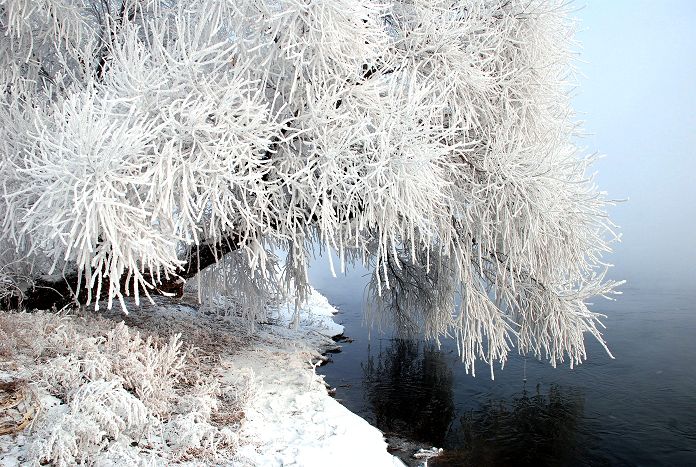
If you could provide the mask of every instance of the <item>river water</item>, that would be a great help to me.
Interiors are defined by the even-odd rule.
[[[615,359],[610,359],[599,345],[587,338],[588,361],[572,370],[566,366],[555,368],[534,359],[513,354],[503,370],[496,368],[494,381],[484,363],[477,368],[477,377],[466,374],[453,341],[444,341],[440,349],[428,342],[396,339],[389,329],[371,330],[363,325],[363,295],[370,271],[358,268],[337,279],[330,276],[323,262],[311,268],[311,283],[341,311],[337,318],[352,342],[344,342],[342,352],[332,356],[332,363],[321,368],[329,384],[337,388],[336,397],[351,410],[391,436],[444,448],[444,454],[428,465],[555,465],[657,465],[696,466],[696,292],[684,290],[653,290],[625,285],[617,302],[598,299],[592,310],[607,314],[605,335]],[[410,453],[394,452],[406,458]]]

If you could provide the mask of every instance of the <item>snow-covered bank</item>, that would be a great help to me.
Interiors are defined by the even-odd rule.
[[[9,426],[31,416],[31,423],[20,432],[0,436],[0,465],[34,465],[43,461],[65,466],[78,461],[94,465],[246,465],[280,466],[403,465],[387,452],[383,434],[329,396],[322,378],[314,371],[321,352],[336,345],[331,338],[344,330],[331,319],[335,311],[323,296],[315,292],[300,313],[298,328],[292,327],[293,310],[282,306],[252,333],[238,316],[222,316],[204,307],[163,302],[132,311],[127,317],[117,313],[96,317],[89,313],[83,316],[42,313],[0,313],[0,381],[19,381],[28,397],[23,405],[6,408],[21,393],[0,392],[0,421]]]
[[[301,310],[299,330],[291,329],[292,313],[288,308],[281,308],[277,322],[281,326],[268,331],[290,336],[286,346],[250,349],[235,359],[235,364],[243,371],[250,368],[254,371],[257,395],[245,411],[246,418],[242,431],[243,438],[251,441],[250,445],[240,447],[238,455],[255,465],[300,466],[354,466],[358,465],[385,466],[404,465],[389,453],[381,432],[347,409],[327,394],[323,378],[315,373],[310,364],[318,358],[317,350],[325,350],[335,345],[331,337],[342,334],[343,328],[332,320],[335,310],[322,295],[314,291],[305,307]],[[298,343],[305,345],[303,350]]]

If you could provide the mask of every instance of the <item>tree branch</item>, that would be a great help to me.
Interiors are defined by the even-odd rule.
[[[125,21],[134,21],[137,7],[133,6],[132,9],[128,7],[129,0],[123,0],[116,19],[112,17],[107,10],[104,16],[105,27],[108,31],[108,38],[103,38],[101,47],[98,54],[98,59],[95,73],[98,81],[103,81],[104,75],[106,71],[108,58],[112,47],[116,40],[116,36]],[[105,7],[108,8],[108,3]]]

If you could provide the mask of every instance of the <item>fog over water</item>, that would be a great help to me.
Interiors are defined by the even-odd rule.
[[[579,68],[583,76],[574,105],[590,134],[584,141],[590,151],[608,155],[597,164],[599,186],[615,199],[630,198],[612,211],[612,219],[622,227],[623,238],[611,260],[616,266],[611,276],[627,279],[637,285],[652,285],[669,289],[696,286],[696,88],[696,2],[689,0],[639,1],[617,0],[588,0],[587,5],[575,14],[581,21],[578,38],[582,45]]]

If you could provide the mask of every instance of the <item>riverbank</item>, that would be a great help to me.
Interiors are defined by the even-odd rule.
[[[387,452],[383,434],[329,396],[322,378],[316,374],[316,365],[322,360],[321,353],[337,346],[331,338],[344,330],[331,319],[335,311],[324,297],[315,292],[300,313],[299,327],[291,326],[293,312],[284,306],[272,311],[267,322],[252,329],[233,312],[224,316],[210,307],[198,307],[185,299],[176,304],[164,301],[138,309],[134,307],[129,315],[115,314],[0,313],[0,433],[9,432],[0,437],[0,465],[30,465],[45,461],[64,466],[77,462],[105,465],[261,465],[278,466],[361,465],[382,466],[403,465]]]
[[[291,325],[293,313],[288,307],[281,307],[274,319],[275,324],[265,329],[273,338],[269,346],[258,346],[237,356],[236,365],[243,371],[250,368],[254,372],[257,395],[247,407],[242,437],[250,442],[239,448],[239,456],[253,465],[296,466],[352,466],[359,465],[382,466],[402,466],[401,462],[387,452],[387,444],[381,432],[328,395],[323,376],[317,375],[315,367],[324,360],[320,354],[337,347],[332,338],[343,334],[343,328],[332,320],[336,312],[325,297],[314,291],[300,313],[299,328],[293,329]]]

